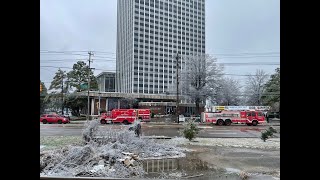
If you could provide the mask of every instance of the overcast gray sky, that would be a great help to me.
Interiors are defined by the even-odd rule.
[[[93,73],[97,75],[103,71],[115,70],[115,66],[117,13],[117,0],[40,0],[40,50],[44,50],[40,52],[40,78],[48,88],[58,67],[67,71],[71,70],[73,64],[79,60],[88,60],[88,55],[86,51],[90,50],[95,52],[93,59],[92,67],[97,69]],[[238,79],[243,82],[247,76],[238,76],[241,75],[254,74],[257,69],[262,69],[269,74],[274,73],[274,69],[280,66],[280,0],[206,0],[206,53],[218,58],[218,63],[225,63],[225,73],[234,78]],[[62,51],[65,53],[47,53],[45,50],[52,51]],[[252,63],[247,65],[229,63]],[[260,63],[257,65],[251,65],[255,63]]]

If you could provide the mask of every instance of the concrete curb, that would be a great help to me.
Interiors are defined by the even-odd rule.
[[[181,123],[177,124],[179,123],[173,123],[157,122],[143,122],[140,124],[147,125],[162,125],[169,126],[167,125],[174,126],[182,126],[183,124]],[[280,126],[280,123],[276,123],[275,122],[271,123],[267,123],[260,125],[257,126]],[[87,121],[71,121],[70,124],[83,124]],[[211,126],[210,124],[200,123],[197,124],[200,126]],[[235,126],[246,126],[242,124],[239,124],[241,125],[236,124],[232,125]]]
[[[52,177],[48,176],[40,176],[40,179],[43,180],[121,180],[119,179],[124,180],[128,180],[131,178],[116,178],[100,177],[58,177],[50,176]]]

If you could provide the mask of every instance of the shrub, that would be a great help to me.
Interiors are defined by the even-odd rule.
[[[187,122],[185,125],[184,123],[184,128],[181,133],[184,137],[190,141],[194,139],[199,132],[199,128],[198,127],[194,122],[195,121],[191,121]]]
[[[277,133],[277,132],[274,128],[270,127],[265,131],[261,132],[261,139],[265,142],[269,137],[273,136],[273,133]]]

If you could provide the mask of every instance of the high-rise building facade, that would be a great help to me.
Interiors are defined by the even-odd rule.
[[[164,94],[176,85],[176,57],[179,53],[179,68],[182,68],[184,61],[184,57],[192,55],[205,55],[205,0],[118,0],[117,9],[117,25],[116,80],[116,88],[118,92],[131,93]]]

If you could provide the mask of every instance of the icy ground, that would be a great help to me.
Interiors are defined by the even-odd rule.
[[[83,145],[73,146],[67,146],[59,149],[49,150],[41,150],[40,157],[40,175],[51,176],[83,176],[106,177],[128,178],[129,177],[142,177],[145,173],[141,165],[143,159],[174,157],[185,157],[185,149],[177,147],[175,144],[170,145],[157,142],[151,139],[143,139],[136,137],[133,131],[129,131],[127,127],[124,129],[118,130],[114,130],[111,128],[102,132],[98,130],[99,121],[88,121],[83,132]],[[128,153],[138,155],[138,160],[135,161],[131,159],[129,164],[124,163],[124,160],[129,157],[127,156]],[[104,137],[97,140],[94,137]]]
[[[264,143],[261,139],[255,138],[197,138],[193,141],[190,142],[190,141],[184,138],[180,137],[176,137],[169,140],[164,141],[165,144],[177,146],[180,145],[191,145],[210,146],[231,147],[241,147],[245,148],[264,149],[271,149],[275,150],[280,149],[280,138],[273,138],[267,139]]]

